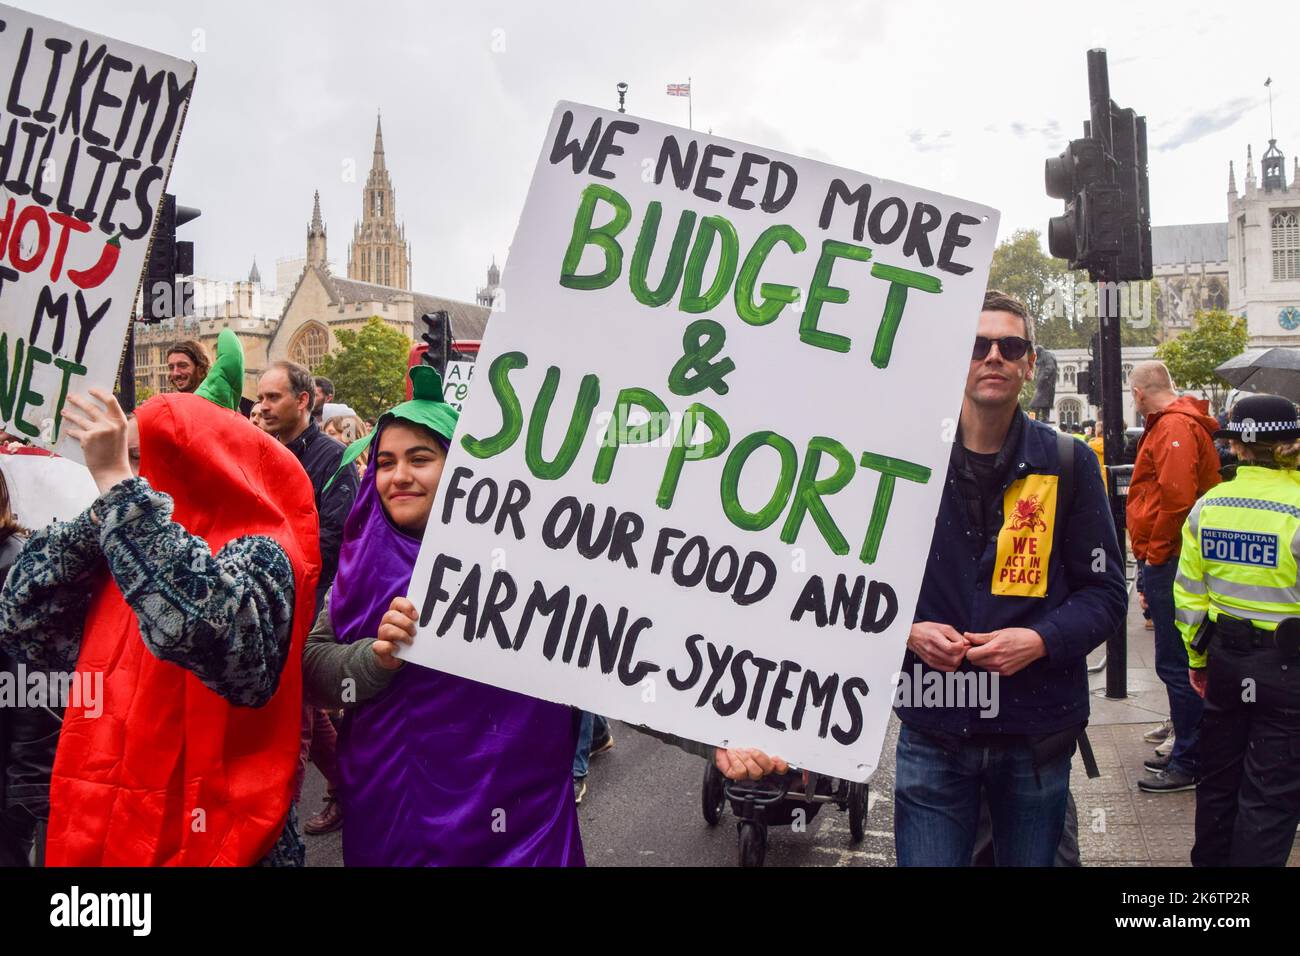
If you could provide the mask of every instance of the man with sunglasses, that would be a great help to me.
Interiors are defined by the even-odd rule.
[[[1065,825],[1071,755],[1089,714],[1086,657],[1122,620],[1127,606],[1123,565],[1103,485],[1093,457],[1072,438],[1027,417],[1017,404],[1023,385],[1034,376],[1033,320],[1019,300],[992,290],[985,296],[948,471],[902,672],[922,671],[920,684],[945,689],[939,696],[897,702],[896,711],[902,722],[896,763],[895,833],[898,864],[905,866],[962,866],[970,864],[983,799],[987,799],[997,866],[1051,866]],[[995,705],[982,707],[968,689],[981,681],[991,681]]]

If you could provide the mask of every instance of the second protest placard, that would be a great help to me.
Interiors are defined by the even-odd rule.
[[[502,279],[510,307],[493,313],[409,591],[422,623],[409,661],[714,745],[757,747],[817,771],[863,781],[876,766],[926,560],[997,230],[997,212],[977,204],[766,149],[563,102],[552,118]]]

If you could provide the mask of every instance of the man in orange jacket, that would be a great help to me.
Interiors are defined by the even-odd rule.
[[[1203,703],[1189,683],[1187,651],[1175,624],[1173,586],[1178,566],[1182,527],[1196,500],[1219,481],[1219,459],[1212,440],[1218,422],[1210,416],[1206,400],[1177,395],[1167,368],[1157,360],[1136,364],[1129,377],[1136,410],[1145,417],[1145,432],[1139,443],[1127,501],[1127,526],[1135,559],[1144,564],[1144,591],[1155,627],[1156,672],[1167,688],[1175,741],[1171,754],[1144,762],[1152,775],[1139,781],[1139,788],[1148,792],[1173,792],[1195,788],[1199,779],[1199,732]]]

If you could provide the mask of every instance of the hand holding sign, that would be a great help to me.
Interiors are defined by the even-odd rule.
[[[91,474],[101,495],[118,483],[133,477],[128,454],[128,420],[113,394],[92,387],[90,394],[96,401],[77,394],[70,394],[62,414],[66,422],[64,433],[80,443],[85,465]]]
[[[721,773],[730,780],[758,780],[769,774],[783,774],[789,770],[789,764],[781,758],[770,756],[758,749],[748,748],[727,749],[719,748],[715,751],[715,763]]]
[[[404,661],[394,656],[400,644],[411,644],[416,633],[418,614],[414,605],[406,597],[398,596],[393,599],[388,610],[381,620],[376,640],[372,647],[380,665],[386,669],[395,670],[403,666]]]

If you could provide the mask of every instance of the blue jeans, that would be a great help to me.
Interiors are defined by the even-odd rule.
[[[578,740],[573,763],[572,775],[576,778],[582,778],[588,774],[589,764],[589,756],[593,740],[603,740],[609,733],[607,720],[602,716],[596,715],[583,711],[580,725]]]
[[[1200,771],[1199,737],[1204,703],[1189,683],[1189,662],[1186,646],[1176,626],[1173,587],[1179,560],[1175,557],[1162,565],[1147,564],[1143,570],[1145,594],[1154,624],[1155,663],[1157,675],[1166,686],[1175,740],[1169,763],[1169,770],[1197,777]]]
[[[896,755],[895,812],[895,840],[898,866],[970,866],[980,815],[981,793],[986,797],[991,818],[994,855],[997,866],[1053,866],[1065,821],[1072,750],[1068,750],[1034,769],[1030,746],[988,747],[965,744],[951,752],[930,737],[902,725]]]

